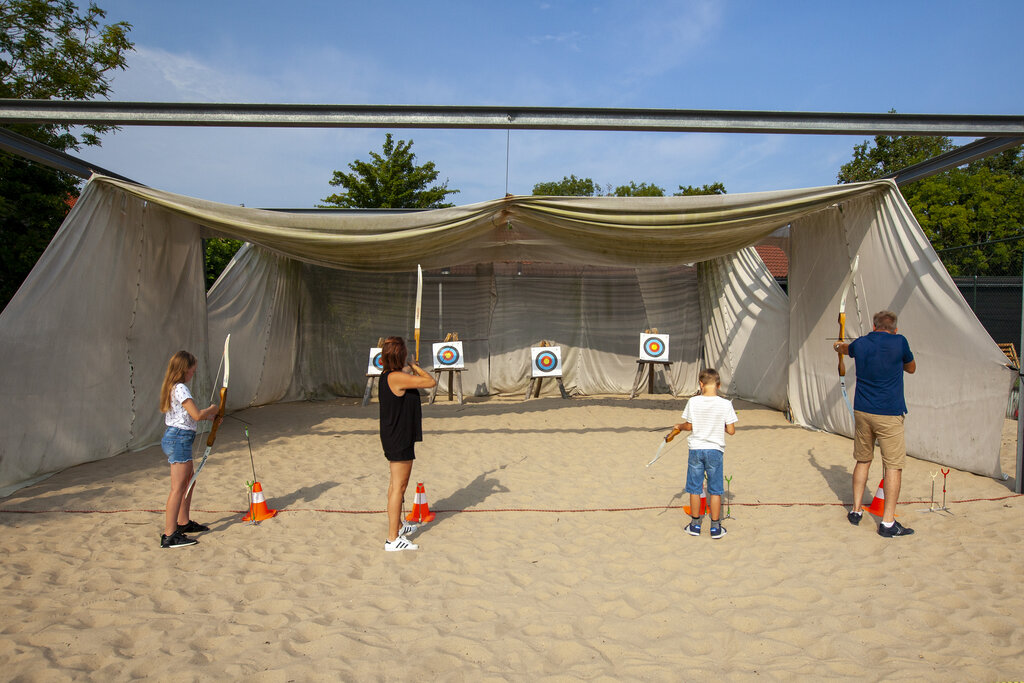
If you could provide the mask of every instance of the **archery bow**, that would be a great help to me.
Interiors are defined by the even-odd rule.
[[[655,456],[645,467],[649,467],[660,458],[667,445],[674,437],[680,433],[679,429],[674,427],[671,431],[664,439]]]
[[[230,367],[229,362],[229,350],[230,332],[225,339],[223,355],[224,372],[222,385],[220,389],[220,398],[218,411],[209,434],[205,451],[189,482],[185,496],[189,495],[199,474],[206,462],[212,450],[216,437],[219,425],[225,413],[226,401]]]
[[[415,322],[414,326],[415,348],[415,362],[419,363],[420,334],[421,308],[423,279],[422,268],[418,263],[417,268],[417,285],[415,305]]]
[[[843,288],[841,298],[838,317],[839,332],[837,346],[844,343],[845,333],[846,316],[845,311],[847,296],[854,281],[859,262],[859,255],[854,257],[849,273],[846,277]],[[842,393],[844,399],[853,418],[854,411],[849,399],[845,380],[846,370],[843,352],[837,349],[838,357],[838,371]]]

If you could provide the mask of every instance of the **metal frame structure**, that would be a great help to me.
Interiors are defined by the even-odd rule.
[[[345,105],[126,102],[0,99],[0,125],[13,124],[190,126],[219,127],[306,127],[434,129],[568,130],[841,135],[910,135],[984,138],[891,175],[898,185],[906,184],[1024,143],[1024,116],[994,115],[793,112],[714,110],[461,106],[425,105]],[[87,178],[93,171],[122,177],[76,158],[0,129],[0,148]]]
[[[900,186],[1024,143],[1024,116],[932,114],[791,112],[653,109],[459,106],[183,103],[38,100],[0,99],[0,126],[7,124],[105,125],[110,126],[329,127],[346,128],[639,131],[768,134],[947,136],[983,138],[944,154],[889,175]],[[52,167],[87,178],[93,172],[124,178],[84,161],[0,128],[0,148]],[[1024,422],[1019,418],[1016,493],[1024,492]],[[1020,414],[1024,414],[1024,394],[1021,390]],[[1020,342],[1024,349],[1024,322]],[[1024,386],[1024,373],[1018,370]]]
[[[135,182],[121,175],[90,163],[27,137],[18,134],[0,127],[0,150],[14,154],[57,170],[67,172],[83,178],[87,178],[94,173],[105,175],[130,182]]]
[[[41,123],[75,125],[227,126],[232,127],[304,127],[576,130],[863,135],[881,134],[968,137],[1024,137],[1024,116],[993,115],[866,113],[837,113],[661,109],[405,105],[349,105],[126,102],[0,99],[0,123]]]

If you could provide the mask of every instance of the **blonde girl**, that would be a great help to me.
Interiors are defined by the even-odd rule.
[[[166,507],[164,532],[161,536],[161,548],[174,548],[197,544],[197,540],[187,537],[185,532],[194,533],[208,531],[209,527],[190,520],[191,491],[186,496],[186,488],[193,473],[192,450],[198,421],[215,419],[219,406],[213,405],[203,410],[198,409],[187,385],[196,373],[197,359],[187,351],[182,350],[173,355],[168,364],[160,395],[160,410],[164,413],[166,429],[161,441],[161,446],[170,464],[171,486]]]

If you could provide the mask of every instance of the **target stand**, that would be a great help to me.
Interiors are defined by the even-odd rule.
[[[647,373],[647,394],[654,394],[654,373],[656,368],[660,368],[670,389],[671,394],[676,396],[676,391],[672,381],[670,372],[672,364],[670,361],[659,361],[637,360],[638,367],[630,397],[631,400],[637,396],[643,383],[643,376],[646,369]]]
[[[555,378],[563,399],[571,399],[564,386],[562,379],[561,357],[560,346],[543,339],[537,346],[531,348],[532,375],[523,400],[528,400],[531,395],[535,398],[539,397],[544,378]]]
[[[645,369],[647,373],[647,389],[649,394],[654,394],[654,373],[656,368],[660,368],[673,396],[677,393],[672,381],[670,372],[672,364],[668,359],[668,335],[659,335],[656,329],[646,331],[640,335],[640,357],[637,361],[638,366],[630,396],[630,400],[637,396],[641,388]]]
[[[457,387],[458,402],[461,406],[464,402],[461,374],[464,369],[464,363],[461,340],[459,342],[457,333],[448,333],[443,342],[433,345],[435,385],[432,389],[428,404],[434,404],[442,372],[448,372],[448,400],[453,401],[453,388]]]
[[[369,359],[366,376],[367,380],[362,402],[362,406],[365,407],[370,403],[374,384],[379,378],[383,369],[381,358],[381,349],[384,339],[383,337],[378,339],[377,346],[370,349]]]

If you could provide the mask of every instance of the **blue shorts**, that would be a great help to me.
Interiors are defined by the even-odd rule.
[[[708,495],[716,495],[720,496],[724,494],[724,474],[723,470],[724,452],[713,449],[689,449],[686,493],[697,495],[703,492],[703,484],[706,472],[708,483]]]
[[[162,438],[161,443],[162,450],[167,456],[168,463],[172,464],[189,462],[193,459],[192,452],[193,445],[196,435],[196,431],[183,429],[175,427],[168,427],[165,432]]]

